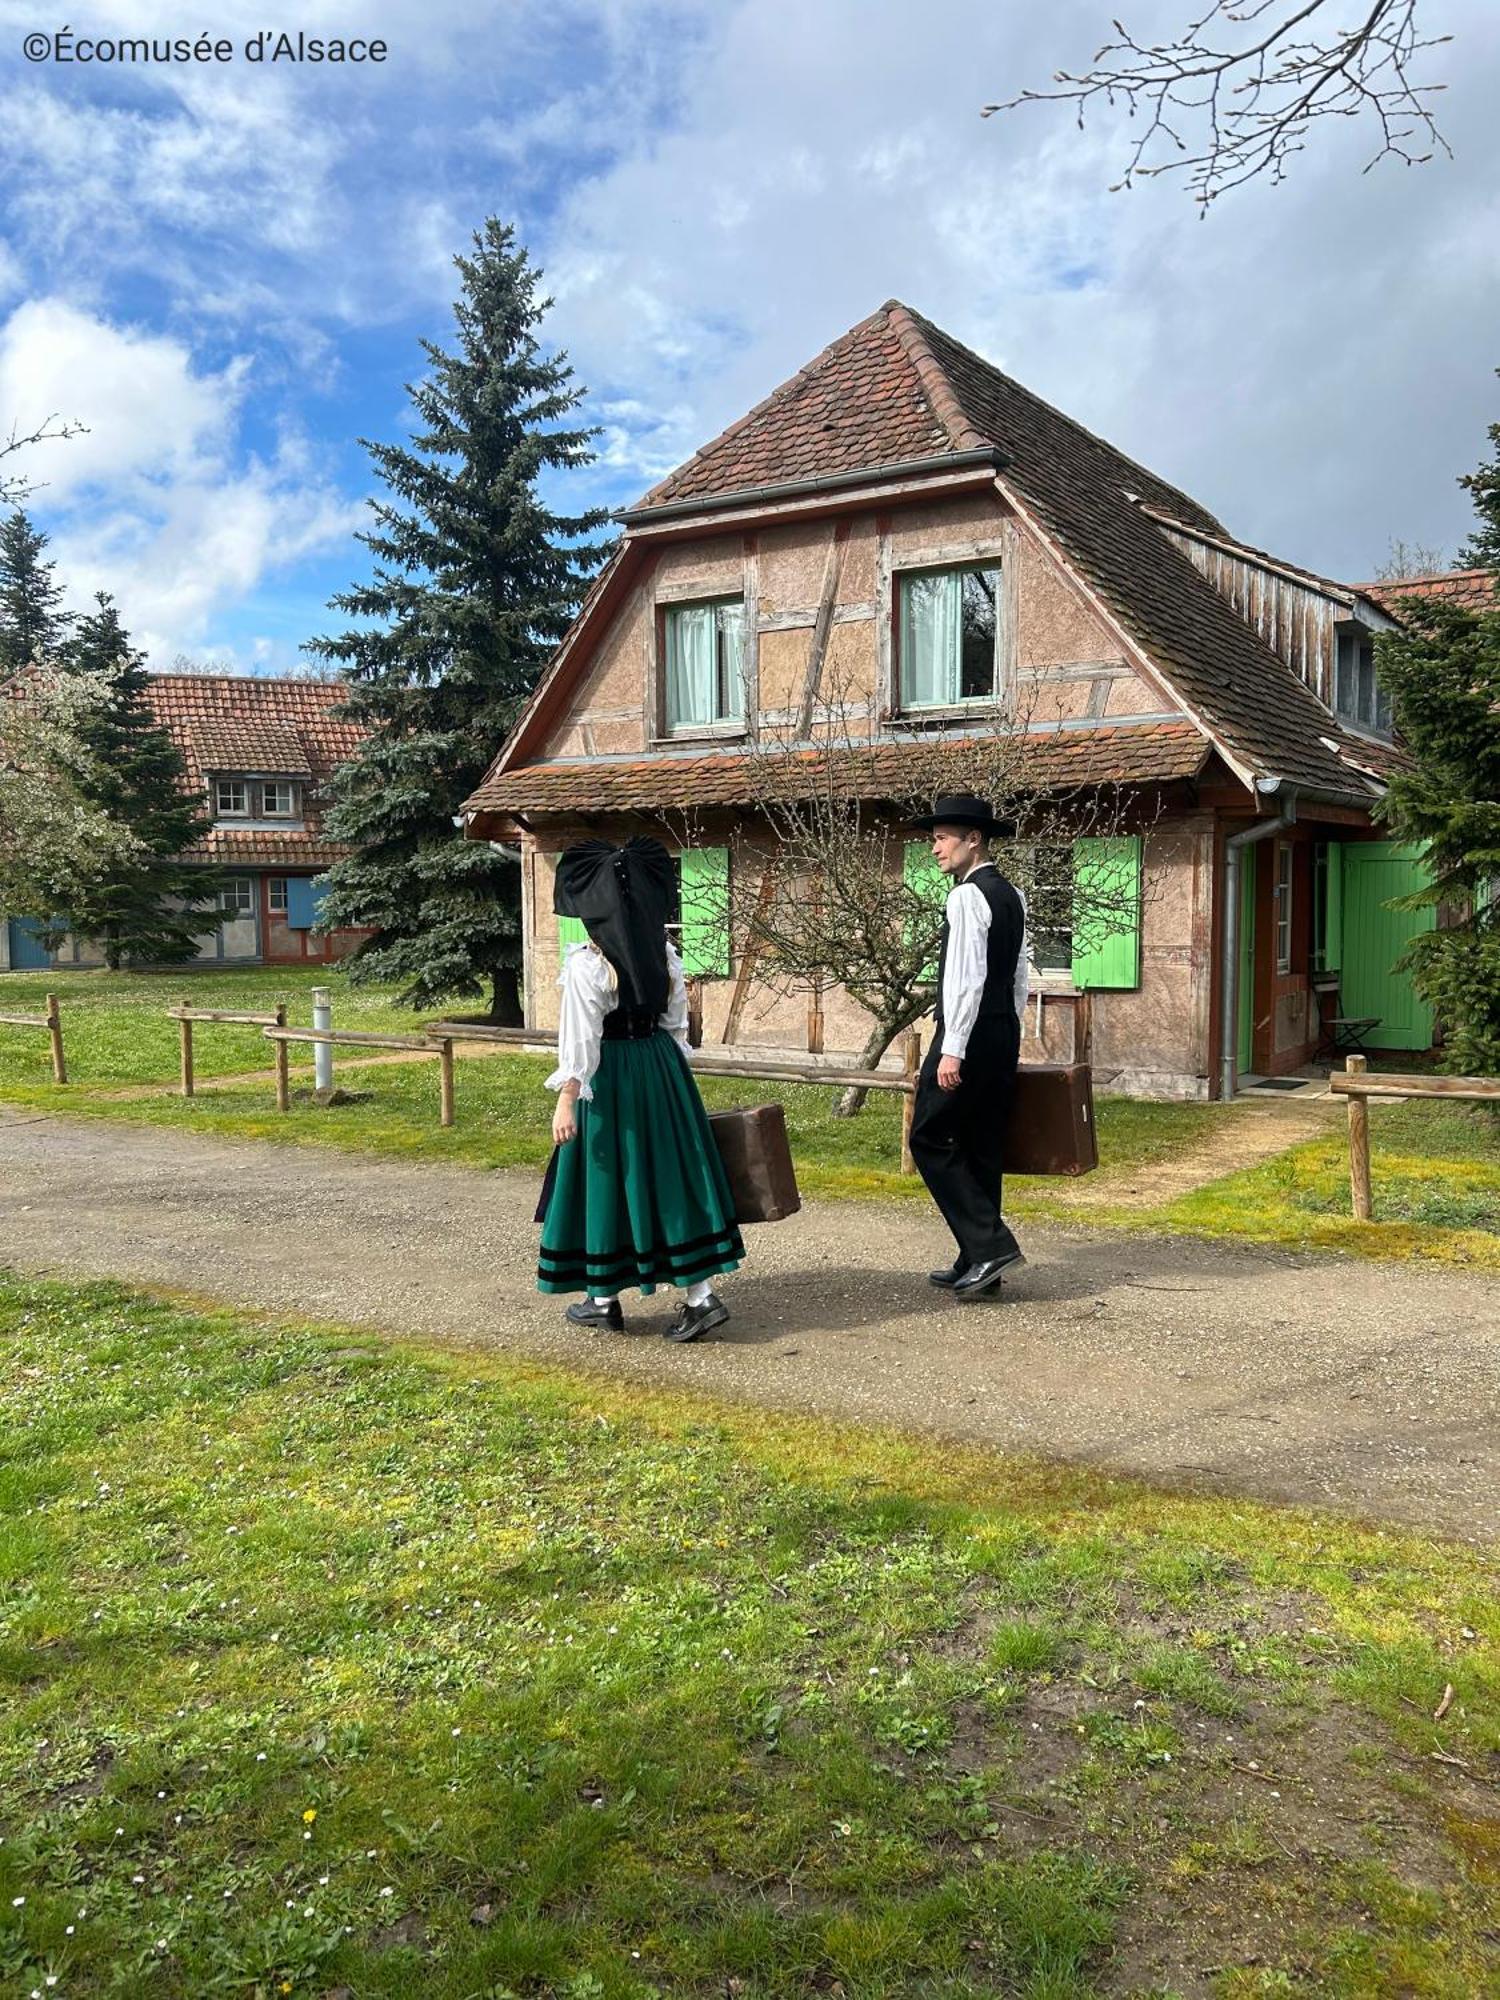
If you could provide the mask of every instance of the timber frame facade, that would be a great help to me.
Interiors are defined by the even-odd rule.
[[[1063,790],[1105,785],[1128,805],[1123,830],[1144,895],[1134,936],[1121,949],[1042,965],[1022,1057],[1091,1060],[1102,1088],[1193,1099],[1232,1093],[1241,1074],[1283,1075],[1313,1058],[1330,1015],[1379,1014],[1369,1046],[1427,1047],[1432,1025],[1390,972],[1412,922],[1384,912],[1413,862],[1378,839],[1369,812],[1400,755],[1373,674],[1371,635],[1392,620],[1368,590],[1337,584],[1241,544],[1205,509],[1054,409],[895,300],[858,325],[620,516],[624,537],[464,815],[469,836],[520,844],[528,1026],[554,1027],[562,930],[551,909],[556,854],[577,837],[653,831],[681,853],[683,948],[701,1000],[704,1042],[806,1048],[805,1007],[748,978],[693,910],[696,889],[719,881],[733,830],[755,813],[751,750],[770,733],[790,763],[826,759],[835,725],[869,751],[860,793],[874,803],[914,796],[954,743],[979,741],[1021,712],[1028,777]],[[837,990],[821,996],[818,1037],[828,1053],[859,1050],[869,1017]]]

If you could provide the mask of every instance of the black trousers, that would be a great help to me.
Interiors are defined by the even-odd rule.
[[[936,1080],[941,1053],[941,1033],[935,1034],[919,1076],[910,1141],[913,1160],[957,1242],[960,1264],[967,1266],[1018,1253],[1019,1245],[1000,1212],[1004,1147],[1019,1053],[1019,1024],[1012,1015],[1008,1021],[982,1020],[975,1025],[961,1067],[961,1082],[955,1091],[941,1091]]]

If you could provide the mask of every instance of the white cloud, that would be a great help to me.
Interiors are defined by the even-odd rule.
[[[293,420],[284,420],[274,453],[267,458],[244,450],[238,428],[252,373],[242,359],[216,371],[197,369],[187,348],[173,337],[111,324],[62,300],[37,300],[18,308],[0,330],[0,407],[29,423],[55,412],[87,422],[88,435],[32,449],[19,468],[42,483],[31,506],[43,517],[74,606],[85,606],[100,589],[114,594],[132,634],[158,665],[205,642],[216,617],[251,593],[266,577],[347,538],[361,514],[318,470],[316,448]]]
[[[982,122],[979,107],[1088,54],[1108,9],[980,9],[967,0],[926,0],[918,34],[893,0],[760,0],[721,11],[683,67],[674,126],[634,140],[613,163],[574,187],[541,247],[558,300],[556,333],[600,397],[688,411],[691,445],[707,440],[889,295],[904,297],[1047,398],[1206,502],[1245,536],[1348,576],[1378,561],[1391,535],[1454,546],[1468,519],[1453,477],[1476,461],[1495,413],[1500,313],[1500,135],[1490,115],[1500,71],[1500,11],[1475,0],[1451,0],[1455,43],[1427,59],[1432,75],[1451,84],[1438,108],[1458,161],[1361,173],[1373,143],[1368,130],[1322,126],[1282,188],[1249,187],[1200,224],[1188,196],[1168,180],[1111,196],[1130,133],[1104,117],[1079,134],[1067,106],[1034,106]],[[1128,24],[1144,34],[1186,18],[1183,0],[1138,0]],[[643,489],[659,469],[658,436],[641,430],[636,468]],[[620,465],[637,434],[626,424],[610,451]]]
[[[137,328],[117,326],[60,299],[39,299],[18,306],[0,330],[0,407],[26,430],[53,413],[87,425],[87,434],[64,445],[39,446],[20,463],[23,472],[46,481],[53,504],[90,488],[118,487],[123,482],[171,483],[195,476],[222,457],[247,385],[249,362],[241,357],[219,372],[196,372],[187,351],[176,339]]]

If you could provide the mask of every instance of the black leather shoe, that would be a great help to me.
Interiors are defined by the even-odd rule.
[[[571,1324],[606,1330],[615,1333],[624,1333],[623,1310],[617,1297],[606,1304],[592,1298],[586,1298],[568,1306],[565,1311],[565,1317]]]
[[[953,1286],[953,1295],[960,1300],[979,1298],[999,1289],[1004,1272],[1022,1267],[1026,1261],[1022,1253],[1018,1250],[1008,1256],[992,1259],[970,1267]]]
[[[685,1303],[680,1307],[677,1317],[665,1331],[664,1336],[667,1340],[680,1344],[697,1340],[704,1334],[726,1323],[729,1317],[728,1311],[716,1294],[710,1292],[708,1298],[696,1308]]]
[[[928,1275],[929,1281],[934,1286],[945,1289],[953,1289],[969,1267],[956,1262],[955,1265],[930,1271]]]

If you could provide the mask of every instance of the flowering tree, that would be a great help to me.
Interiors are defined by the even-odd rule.
[[[123,822],[89,798],[99,776],[84,739],[90,727],[115,699],[114,676],[80,676],[36,666],[19,682],[12,682],[0,697],[0,898],[5,913],[48,920],[67,909],[115,871],[140,859],[141,844]]]

